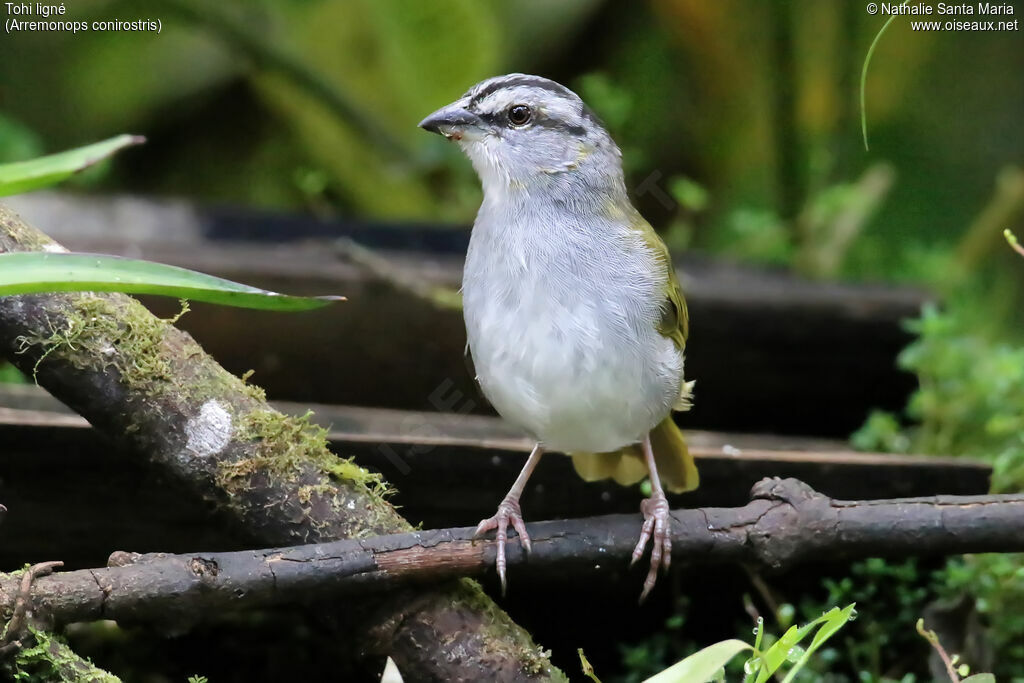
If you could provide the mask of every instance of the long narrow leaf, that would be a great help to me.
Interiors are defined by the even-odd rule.
[[[0,254],[0,296],[59,291],[94,291],[151,294],[246,308],[283,311],[298,311],[318,308],[345,297],[301,297],[284,295],[178,267],[114,256],[77,253],[54,253],[21,252]]]
[[[855,602],[842,609],[833,608],[815,622],[822,621],[824,622],[814,636],[810,645],[784,678],[783,683],[791,683],[797,674],[807,663],[814,652],[832,636],[850,621],[855,612]]]
[[[646,680],[645,683],[705,683],[713,678],[717,672],[737,654],[742,651],[752,649],[750,645],[737,639],[733,639],[715,643],[691,655],[665,670]]]
[[[21,193],[55,184],[127,147],[145,142],[145,137],[129,135],[121,135],[98,143],[26,161],[0,164],[0,196],[7,196]]]
[[[761,668],[756,679],[756,683],[764,683],[787,661],[790,651],[814,629],[822,619],[822,617],[801,627],[792,626],[766,651],[760,657]]]

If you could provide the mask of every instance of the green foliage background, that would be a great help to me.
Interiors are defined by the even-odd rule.
[[[71,5],[72,18],[159,17],[165,26],[160,33],[11,33],[0,47],[0,162],[23,158],[130,131],[150,138],[146,155],[117,161],[98,186],[278,208],[303,208],[380,218],[467,223],[473,216],[480,194],[470,170],[450,144],[416,130],[416,121],[484,77],[513,70],[543,73],[578,89],[606,121],[621,144],[633,188],[655,170],[666,180],[690,178],[707,190],[710,199],[685,230],[669,230],[673,241],[786,264],[801,250],[823,248],[801,223],[816,213],[828,234],[829,216],[858,200],[849,190],[868,168],[885,161],[896,173],[890,194],[823,276],[905,277],[932,266],[934,252],[952,248],[993,193],[994,178],[1002,167],[1019,163],[1024,147],[1017,128],[1024,101],[1016,75],[1022,65],[1018,33],[911,32],[909,21],[896,21],[877,49],[868,83],[868,115],[874,149],[867,155],[858,140],[857,83],[862,57],[882,18],[868,16],[858,1],[654,0],[640,3],[582,0],[499,2],[495,0],[254,0],[202,3],[196,0],[100,1]],[[651,220],[666,229],[680,218],[648,196],[638,199]]]

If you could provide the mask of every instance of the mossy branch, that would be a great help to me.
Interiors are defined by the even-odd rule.
[[[385,487],[377,476],[337,457],[328,450],[325,432],[306,419],[285,416],[267,405],[262,391],[225,371],[187,334],[153,315],[134,299],[119,294],[59,293],[0,297],[0,353],[20,368],[118,444],[169,474],[239,520],[253,540],[273,546],[398,533],[412,528],[383,497]],[[358,631],[368,655],[388,651],[402,671],[421,679],[481,679],[498,669],[510,672],[529,672],[532,679],[560,678],[526,633],[468,583],[453,582],[421,591],[390,595],[367,611]],[[57,248],[54,242],[0,204],[0,252]]]

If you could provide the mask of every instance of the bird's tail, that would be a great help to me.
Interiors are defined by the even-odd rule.
[[[697,469],[681,432],[670,417],[668,416],[650,432],[652,448],[659,475],[664,488],[669,491],[679,493],[696,489],[699,481]],[[594,481],[611,478],[621,485],[631,485],[640,481],[648,474],[640,444],[635,444],[611,453],[570,453],[576,472],[586,481]]]

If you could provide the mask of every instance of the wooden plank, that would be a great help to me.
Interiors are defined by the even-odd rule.
[[[479,449],[496,449],[527,453],[532,449],[533,442],[515,427],[498,418],[478,415],[285,402],[280,401],[271,403],[282,412],[295,415],[310,413],[314,422],[328,429],[330,440],[338,444],[381,443],[412,447],[464,446]],[[692,451],[697,457],[771,461],[847,463],[865,465],[918,465],[932,467],[963,467],[988,469],[988,465],[961,458],[854,452],[842,441],[809,437],[685,430]],[[87,428],[87,422],[41,388],[27,384],[0,384],[0,425]]]
[[[326,221],[245,211],[211,211],[180,202],[160,202],[134,198],[97,199],[33,193],[11,202],[28,218],[74,249],[135,255],[194,268],[278,290],[299,293],[343,293],[350,298],[344,305],[290,317],[197,304],[179,323],[233,372],[256,371],[255,380],[277,398],[306,402],[367,405],[402,409],[489,413],[462,360],[466,337],[459,312],[437,310],[348,262],[332,244],[329,236],[353,236],[374,247],[404,277],[455,287],[460,280],[466,232],[438,226],[371,225],[348,220]],[[901,409],[914,385],[913,377],[897,370],[894,358],[910,339],[900,321],[917,314],[928,295],[920,290],[804,281],[781,271],[749,268],[688,254],[677,260],[690,307],[692,336],[687,351],[688,374],[698,380],[695,409],[686,417],[689,428],[846,436],[859,426],[872,408]],[[175,302],[149,301],[162,315],[175,312]],[[294,236],[317,237],[320,242],[284,242]]]
[[[480,451],[499,450],[511,453],[529,453],[533,442],[515,427],[498,418],[476,415],[283,402],[273,402],[274,406],[283,412],[296,415],[310,413],[313,421],[328,429],[330,441],[340,448],[361,444],[387,444],[405,449],[413,455],[420,451],[445,447],[457,447]],[[693,454],[700,459],[738,462],[749,461],[811,465],[946,468],[988,471],[989,465],[961,458],[854,452],[841,441],[806,437],[685,430]],[[83,429],[89,427],[88,423],[42,389],[31,385],[0,385],[0,428],[34,427]],[[896,497],[889,494],[857,498]]]

